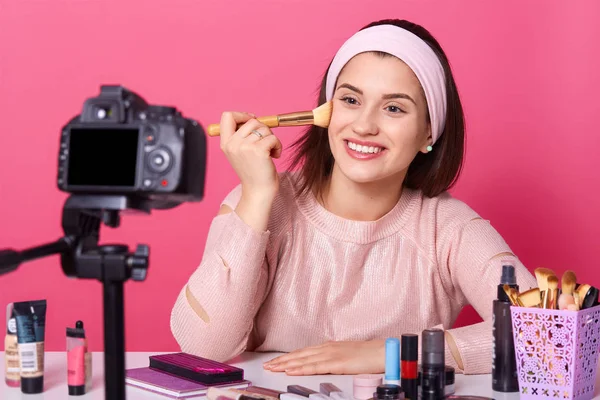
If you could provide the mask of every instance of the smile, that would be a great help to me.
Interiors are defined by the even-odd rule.
[[[347,146],[351,149],[357,152],[368,154],[378,153],[384,149],[382,147],[368,146],[357,144],[353,142],[346,140]]]
[[[370,160],[378,157],[385,153],[385,149],[384,147],[361,144],[354,143],[348,140],[344,140],[346,149],[349,155],[355,159],[364,160]]]

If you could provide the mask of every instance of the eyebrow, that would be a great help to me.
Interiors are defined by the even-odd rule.
[[[406,99],[412,102],[416,105],[415,101],[412,97],[407,94],[403,93],[389,93],[391,94],[386,94],[382,96],[382,99],[394,99],[399,98]],[[360,89],[352,85],[347,83],[342,83],[338,88],[338,89],[345,88],[349,89],[357,93],[362,95],[364,93]]]

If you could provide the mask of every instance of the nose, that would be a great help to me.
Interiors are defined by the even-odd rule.
[[[352,130],[358,135],[376,135],[378,132],[378,125],[373,111],[366,108],[363,108],[357,115],[355,120],[352,125]]]

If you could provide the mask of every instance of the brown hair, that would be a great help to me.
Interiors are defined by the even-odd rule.
[[[464,116],[462,106],[448,60],[442,48],[433,36],[424,28],[414,23],[404,20],[390,19],[373,22],[365,26],[361,30],[375,25],[390,24],[403,28],[417,35],[431,47],[440,60],[446,76],[447,112],[445,126],[441,135],[435,144],[432,152],[425,154],[419,152],[409,166],[404,183],[405,187],[421,190],[425,196],[434,197],[454,186],[462,170],[464,149]],[[332,171],[334,160],[329,144],[327,129],[316,126],[310,126],[299,139],[292,143],[293,154],[289,163],[291,171],[301,165],[300,182],[300,192],[304,193],[310,190],[316,190],[319,194]],[[318,105],[322,105],[327,101],[325,92],[327,71],[326,70],[319,87]]]

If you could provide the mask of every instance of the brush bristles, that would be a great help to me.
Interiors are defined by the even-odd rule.
[[[521,306],[530,307],[540,307],[541,303],[541,296],[539,288],[534,288],[519,294],[518,299]]]
[[[548,278],[551,276],[555,275],[553,271],[549,269],[545,268],[536,268],[534,272],[537,280],[539,289],[543,292],[547,290],[548,288]]]
[[[317,108],[313,110],[314,120],[314,125],[325,128],[329,126],[332,110],[333,106],[331,101],[325,103]]]
[[[562,282],[561,284],[562,290],[562,292],[569,295],[572,295],[575,288],[576,282],[576,278],[577,280],[575,273],[572,271],[567,271],[563,274],[562,278]]]

